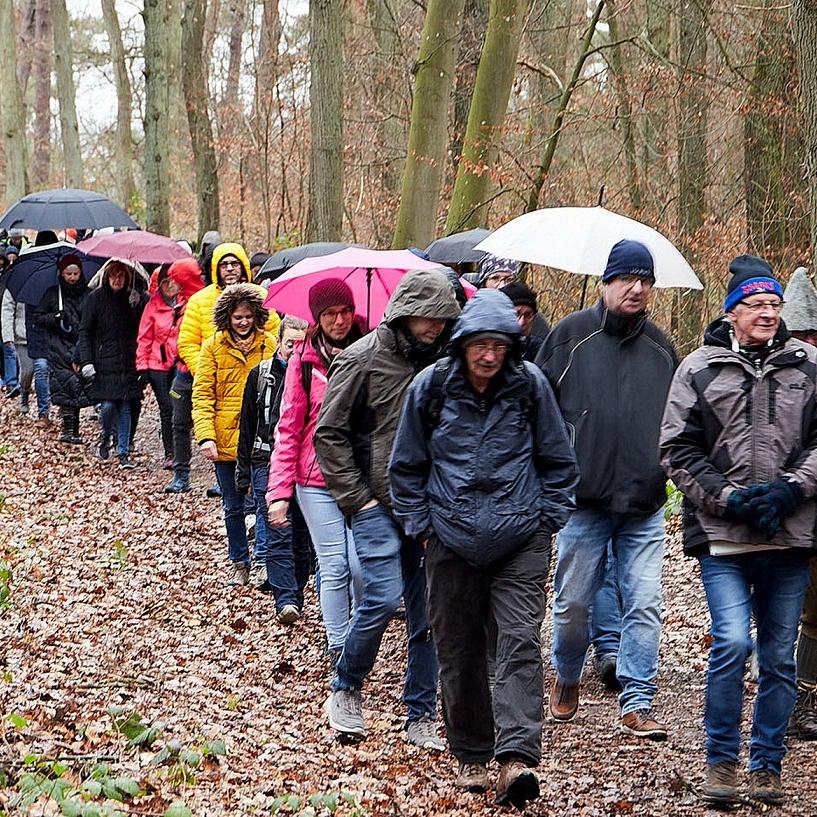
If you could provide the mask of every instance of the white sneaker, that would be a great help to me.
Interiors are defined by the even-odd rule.
[[[231,562],[227,574],[227,586],[246,586],[249,581],[249,567],[246,563],[240,562]]]
[[[331,693],[325,705],[325,710],[328,717],[330,727],[338,733],[338,739],[342,741],[358,741],[363,739],[366,733],[365,722],[362,715],[360,690],[336,690]]]
[[[301,618],[301,613],[297,606],[290,604],[286,604],[278,613],[278,621],[283,624],[288,625],[292,625]]]
[[[263,562],[254,562],[250,568],[249,577],[249,585],[255,589],[261,589],[267,582],[268,577],[267,576],[266,564]]]

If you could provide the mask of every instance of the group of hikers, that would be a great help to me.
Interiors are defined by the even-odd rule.
[[[706,774],[701,793],[707,803],[727,807],[741,798],[738,774],[745,670],[750,653],[757,655],[758,681],[749,750],[749,798],[772,805],[784,801],[781,768],[786,736],[817,740],[817,552],[817,293],[803,270],[796,271],[785,291],[767,261],[747,254],[734,258],[722,312],[706,330],[703,345],[679,364],[668,337],[646,316],[657,272],[649,248],[625,237],[609,253],[598,302],[548,327],[515,261],[486,256],[469,300],[452,270],[412,270],[401,277],[375,330],[366,332],[351,287],[339,277],[326,277],[309,287],[309,322],[264,308],[266,295],[242,246],[215,238],[200,256],[160,266],[147,281],[135,264],[111,258],[89,290],[78,255],[60,259],[57,284],[21,319],[8,291],[3,297],[5,389],[25,407],[32,376],[42,369],[62,417],[61,442],[78,443],[80,408],[97,405],[102,427],[96,453],[105,460],[115,445],[120,467],[132,468],[131,446],[144,388],[149,384],[158,404],[165,467],[174,471],[167,493],[190,491],[191,430],[202,456],[214,464],[228,541],[228,584],[270,591],[282,625],[299,621],[313,561],[331,680],[325,708],[328,724],[344,742],[366,738],[362,693],[390,619],[405,607],[407,662],[403,694],[408,742],[433,752],[446,749],[436,725],[439,689],[447,742],[458,763],[456,786],[475,793],[490,789],[489,763],[497,760],[496,802],[521,807],[538,796],[545,694],[541,644],[552,543],[555,538],[552,669],[547,709],[555,724],[573,720],[581,703],[581,678],[592,643],[595,668],[607,688],[618,693],[620,730],[636,739],[665,740],[669,731],[653,710],[659,655],[667,478],[683,493],[683,550],[698,561],[712,623],[705,710]],[[255,513],[254,543],[244,522],[248,509]],[[38,414],[49,422],[37,387]]]

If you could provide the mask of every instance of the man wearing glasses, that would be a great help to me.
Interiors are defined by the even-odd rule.
[[[565,317],[550,333],[537,359],[552,385],[577,456],[581,477],[577,491],[577,509],[557,537],[557,563],[554,586],[554,624],[552,658],[555,675],[548,706],[555,721],[570,721],[578,711],[580,678],[589,643],[589,616],[593,600],[604,581],[609,545],[617,563],[617,585],[623,611],[616,675],[622,689],[619,698],[622,731],[641,738],[664,740],[668,729],[649,713],[655,693],[661,620],[661,571],[664,543],[665,476],[658,459],[658,437],[665,400],[677,362],[672,345],[645,314],[655,281],[653,259],[646,245],[624,239],[612,247],[602,279],[602,297],[595,306]]]
[[[684,495],[684,552],[698,558],[711,619],[712,644],[710,650],[704,719],[707,762],[703,798],[712,805],[727,806],[738,801],[738,775],[745,666],[751,645],[750,620],[756,617],[759,675],[749,750],[749,798],[777,806],[784,798],[780,777],[786,727],[796,699],[794,645],[815,542],[817,475],[817,349],[793,338],[780,317],[784,291],[765,260],[745,254],[731,261],[732,276],[724,302],[725,317],[708,326],[703,345],[683,361],[671,386],[661,431],[661,460]]]

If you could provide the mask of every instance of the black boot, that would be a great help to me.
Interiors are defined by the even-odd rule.
[[[70,417],[71,438],[69,442],[72,444],[82,444],[82,439],[79,433],[79,412],[74,412]]]
[[[72,431],[71,416],[67,414],[62,414],[62,420],[63,430],[58,439],[60,442],[67,443],[72,443]]]
[[[169,493],[181,493],[190,491],[189,477],[189,473],[185,470],[180,469],[175,472],[172,480],[164,487],[164,492]]]

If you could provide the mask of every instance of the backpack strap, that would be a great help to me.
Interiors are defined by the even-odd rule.
[[[314,363],[307,361],[301,361],[301,377],[302,385],[306,398],[306,417],[308,420],[311,410],[311,387]]]
[[[271,380],[273,359],[268,357],[260,362],[259,367],[257,386],[257,400],[259,412],[254,443],[254,451],[261,452],[267,452],[271,451],[270,441],[264,439],[261,432],[268,427],[269,423],[273,392]]]
[[[424,413],[426,433],[428,437],[439,425],[442,406],[444,402],[444,385],[453,364],[453,359],[450,355],[439,359],[434,365],[426,404]]]

